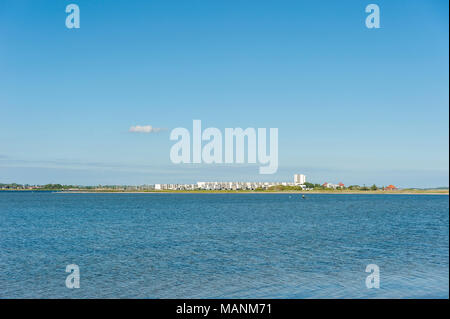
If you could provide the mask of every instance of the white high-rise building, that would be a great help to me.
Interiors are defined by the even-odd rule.
[[[306,176],[302,174],[295,174],[294,177],[294,183],[297,185],[303,185],[306,181]]]

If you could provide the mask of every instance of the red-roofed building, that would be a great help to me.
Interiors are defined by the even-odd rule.
[[[345,186],[342,182],[339,182],[338,186],[342,188],[346,187]]]
[[[386,187],[385,186],[385,190],[397,190],[397,187],[393,186],[395,185],[390,185]]]

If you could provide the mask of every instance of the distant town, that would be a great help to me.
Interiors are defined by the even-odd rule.
[[[224,182],[218,181],[212,182],[202,181],[192,184],[152,184],[135,186],[131,185],[104,185],[88,186],[55,184],[37,185],[19,184],[15,183],[7,184],[0,184],[0,190],[43,190],[66,191],[122,192],[157,192],[180,191],[253,191],[257,192],[264,191],[276,191],[280,192],[287,191],[385,191],[401,191],[396,186],[392,185],[382,186],[378,186],[374,184],[369,186],[351,185],[347,186],[341,182],[335,183],[325,182],[320,184],[308,182],[305,174],[294,174],[292,182]],[[449,188],[440,188],[444,190]]]
[[[153,185],[155,190],[253,190],[253,191],[274,189],[276,190],[280,190],[292,188],[295,190],[302,190],[306,191],[316,189],[346,189],[345,185],[341,182],[335,184],[326,182],[322,184],[315,184],[307,182],[305,174],[295,174],[294,177],[293,182],[198,182],[195,184],[157,184]],[[360,189],[366,186],[352,185],[349,189]],[[394,186],[389,184],[388,189],[398,189]],[[379,189],[375,184],[371,188],[375,190]]]

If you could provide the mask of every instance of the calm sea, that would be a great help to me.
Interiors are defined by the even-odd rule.
[[[44,192],[0,192],[0,298],[284,298],[449,298],[449,196],[429,195],[307,195],[306,199],[290,194],[71,194]],[[65,285],[67,264],[77,264],[80,269],[80,289],[68,289]],[[368,275],[365,271],[368,264],[377,264],[380,270],[380,289],[367,289],[365,282]]]

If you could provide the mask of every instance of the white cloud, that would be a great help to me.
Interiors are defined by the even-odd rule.
[[[156,133],[161,131],[163,129],[161,128],[155,128],[150,125],[146,125],[142,126],[140,125],[130,126],[129,132],[138,133]]]

